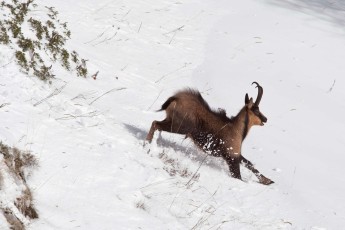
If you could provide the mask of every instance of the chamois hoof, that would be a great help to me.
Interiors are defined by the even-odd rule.
[[[263,176],[261,177],[260,177],[259,181],[260,183],[265,185],[269,185],[274,183],[275,182]]]
[[[152,143],[152,140],[153,138],[148,139],[147,137],[146,140],[145,138],[142,142],[144,148],[147,144],[148,145]]]
[[[151,144],[153,137],[153,135],[148,135],[144,141],[145,145],[146,143]]]

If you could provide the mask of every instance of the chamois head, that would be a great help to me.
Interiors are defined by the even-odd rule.
[[[256,82],[251,83],[254,84],[255,84],[258,89],[258,95],[255,101],[256,102],[253,102],[253,98],[249,98],[248,94],[245,95],[245,106],[247,110],[249,117],[249,118],[251,125],[259,125],[263,126],[267,121],[267,118],[260,112],[259,107],[260,102],[263,94],[263,88]]]

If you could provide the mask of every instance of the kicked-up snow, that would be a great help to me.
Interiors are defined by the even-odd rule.
[[[73,2],[39,0],[38,4],[53,6],[59,11],[62,21],[67,21],[73,37],[67,45],[88,60],[89,78],[78,78],[62,70],[56,72],[56,78],[49,84],[21,73],[10,50],[1,45],[0,58],[0,115],[1,121],[0,140],[5,144],[29,151],[39,160],[39,166],[28,181],[40,219],[25,222],[26,229],[95,229],[99,230],[118,229],[341,229],[345,224],[345,185],[343,161],[345,104],[344,100],[345,20],[345,4],[338,0],[328,1],[219,0],[141,1],[104,1],[79,0]],[[198,88],[211,107],[226,109],[228,116],[235,115],[244,104],[245,93],[255,98],[256,89],[250,85],[254,80],[265,88],[259,110],[269,119],[265,126],[252,128],[243,144],[242,154],[275,183],[269,186],[260,185],[253,174],[242,167],[242,181],[231,178],[226,164],[222,159],[206,156],[183,136],[163,132],[161,138],[157,132],[152,143],[144,145],[144,140],[153,120],[164,120],[165,112],[155,112],[167,98],[177,90],[188,86]],[[4,218],[0,215],[0,228],[8,228]],[[1,195],[1,203],[9,199]],[[96,79],[90,77],[99,70]]]

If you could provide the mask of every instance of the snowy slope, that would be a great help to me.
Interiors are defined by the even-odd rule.
[[[241,0],[201,1],[192,0],[170,1],[124,1],[88,0],[68,2],[42,0],[38,3],[55,6],[72,31],[72,40],[68,45],[88,59],[91,72],[99,72],[97,80],[77,78],[61,71],[51,85],[21,74],[15,64],[10,62],[11,54],[2,48],[0,54],[0,68],[2,79],[0,87],[0,104],[10,103],[0,110],[3,124],[0,130],[0,140],[7,144],[31,151],[39,158],[40,167],[28,182],[32,189],[40,218],[29,225],[29,229],[282,229],[342,229],[345,223],[345,182],[342,163],[344,142],[342,132],[345,128],[343,118],[345,114],[344,89],[345,32],[342,26],[345,17],[342,1],[268,1]],[[250,172],[242,169],[245,182],[230,178],[226,164],[221,160],[208,157],[206,164],[202,164],[204,157],[190,142],[181,136],[164,133],[161,139],[143,147],[143,141],[153,119],[164,119],[164,113],[156,113],[163,101],[176,90],[186,86],[197,87],[212,106],[225,108],[229,114],[234,114],[243,106],[245,92],[255,97],[256,91],[250,83],[257,80],[265,89],[260,109],[269,118],[266,126],[252,129],[243,145],[243,155],[250,159],[262,173],[277,182],[269,186],[260,185]]]

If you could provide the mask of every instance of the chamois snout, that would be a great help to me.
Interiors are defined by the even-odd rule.
[[[262,117],[260,117],[261,121],[261,124],[259,125],[263,126],[265,126],[263,125],[267,122],[267,118],[266,117],[262,115]]]
[[[263,124],[267,122],[267,118],[263,115],[261,113],[261,117],[260,118],[262,122],[262,125],[265,125]]]
[[[258,107],[254,107],[252,110],[255,115],[256,116],[258,117],[260,121],[260,125],[263,126],[264,124],[265,123],[266,123],[268,119],[261,113]]]

